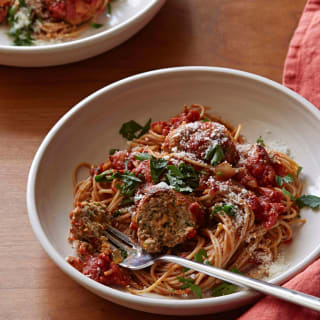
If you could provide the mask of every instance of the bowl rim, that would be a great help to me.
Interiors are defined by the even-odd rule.
[[[218,297],[211,297],[199,299],[180,299],[149,297],[136,295],[110,287],[104,285],[90,279],[69,265],[61,255],[57,251],[49,241],[41,225],[37,211],[35,195],[35,189],[39,166],[43,155],[49,145],[66,121],[92,101],[105,93],[123,85],[144,79],[157,77],[163,75],[171,75],[188,72],[204,72],[225,74],[253,80],[261,84],[277,90],[297,101],[303,107],[313,114],[320,123],[320,111],[312,104],[300,95],[278,83],[274,81],[258,75],[244,71],[234,69],[208,66],[189,66],[185,67],[178,67],[159,69],[142,73],[125,78],[110,84],[100,89],[83,99],[73,107],[64,115],[57,122],[48,133],[42,142],[35,155],[30,168],[27,184],[26,200],[29,219],[33,230],[43,248],[59,268],[77,282],[81,284],[91,291],[104,296],[108,296],[111,301],[121,304],[117,299],[121,300],[123,304],[128,303],[132,303],[136,305],[154,307],[166,307],[171,310],[183,307],[185,311],[199,307],[221,306],[230,303],[239,303],[259,296],[259,293],[251,291],[241,291],[230,295]],[[301,271],[316,259],[320,254],[320,243],[314,250],[294,267],[289,269],[290,273],[287,271],[272,279],[270,283],[279,283],[281,284],[294,276]]]
[[[110,36],[119,34],[132,25],[137,21],[143,17],[155,7],[155,6],[164,4],[166,0],[148,0],[151,2],[146,4],[145,8],[124,21],[115,26],[100,32],[84,37],[85,38],[76,39],[61,43],[49,43],[42,46],[22,46],[4,45],[0,45],[0,52],[6,53],[10,53],[14,52],[19,53],[28,53],[33,52],[40,53],[44,53],[48,51],[54,52],[59,51],[63,49],[67,49],[74,46],[77,47],[81,47],[87,45],[92,45],[99,41],[106,39]]]

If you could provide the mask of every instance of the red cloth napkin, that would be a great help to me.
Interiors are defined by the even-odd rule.
[[[309,0],[304,10],[298,26],[294,34],[290,44],[285,64],[283,76],[283,84],[298,93],[304,97],[320,109],[320,0]],[[320,312],[313,311],[269,296],[262,299],[237,320],[305,320],[320,320]],[[320,297],[320,258],[300,273],[283,286],[315,296]]]
[[[288,54],[285,63],[283,78],[283,84],[298,93],[304,97],[320,109],[320,0],[309,0],[304,10],[298,26],[294,34],[290,44]]]

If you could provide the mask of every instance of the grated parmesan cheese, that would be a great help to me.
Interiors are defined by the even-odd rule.
[[[27,7],[23,7],[19,9],[15,15],[15,19],[14,28],[16,30],[23,29],[21,28],[27,27],[31,24],[30,17],[30,12],[28,8]]]
[[[287,145],[283,143],[279,140],[276,140],[269,142],[268,145],[270,148],[271,149],[282,153],[287,155],[288,156],[292,157],[291,155],[291,151]]]

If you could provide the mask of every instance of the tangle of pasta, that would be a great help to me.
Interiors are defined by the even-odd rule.
[[[70,239],[77,248],[78,258],[70,257],[69,262],[89,277],[107,285],[122,285],[135,294],[150,292],[168,296],[207,295],[211,293],[218,295],[226,292],[213,291],[221,285],[221,281],[175,264],[156,262],[149,268],[137,271],[124,270],[117,264],[123,259],[116,250],[112,250],[103,232],[108,222],[129,236],[149,252],[166,252],[258,278],[268,275],[268,265],[277,259],[280,245],[292,241],[292,226],[304,222],[300,217],[298,207],[292,199],[301,196],[302,186],[298,179],[299,166],[286,155],[265,147],[263,141],[256,144],[246,144],[241,134],[241,124],[234,128],[227,123],[207,113],[206,108],[200,105],[192,105],[167,122],[161,121],[153,122],[147,132],[129,141],[127,150],[116,151],[104,162],[97,166],[81,162],[75,169],[73,178],[74,186],[74,209],[71,213]],[[91,174],[85,180],[77,182],[78,170],[86,166]],[[174,209],[169,203],[174,203]]]

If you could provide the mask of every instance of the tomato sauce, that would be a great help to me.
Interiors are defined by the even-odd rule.
[[[247,202],[249,207],[254,211],[257,222],[262,222],[266,229],[269,229],[276,224],[277,221],[280,214],[284,213],[286,208],[281,202],[283,198],[282,193],[276,190],[268,188],[259,188],[258,196],[251,194]]]
[[[140,163],[135,169],[131,170],[137,175],[135,176],[143,175],[147,183],[152,183],[152,178],[150,168],[150,162],[149,160],[145,160],[141,162]]]
[[[268,154],[265,149],[260,145],[258,144],[254,146],[254,150],[250,152],[246,162],[245,166],[254,178],[256,179],[259,186],[264,186],[269,187],[275,185],[275,171],[269,158]]]
[[[176,117],[170,118],[170,122],[161,121],[153,122],[151,125],[151,129],[157,133],[163,135],[163,136],[167,136],[170,130],[179,127],[183,122],[188,123],[200,120],[200,112],[196,110],[192,110],[188,111],[187,110],[182,112]]]
[[[82,261],[78,258],[73,258],[69,259],[69,263],[76,268],[85,275],[94,280],[106,285],[114,285],[127,286],[129,283],[129,277],[125,270],[120,269],[118,265],[111,261],[110,257],[103,253],[94,256],[92,255],[87,255]]]
[[[194,202],[189,205],[189,210],[195,218],[198,224],[201,225],[203,224],[205,215],[205,211],[203,209],[199,204],[198,202]]]
[[[132,158],[129,153],[128,151],[116,151],[114,154],[109,157],[109,158],[112,163],[112,167],[117,170],[123,171],[126,170],[126,164],[128,170],[132,170],[134,167],[133,163],[132,162]]]

